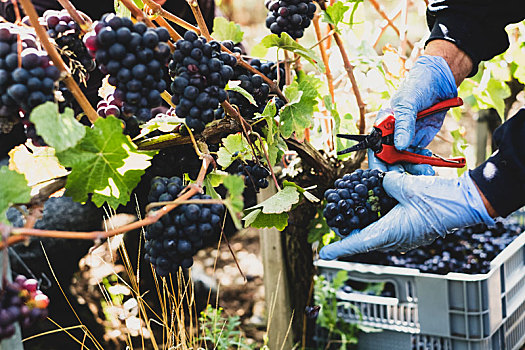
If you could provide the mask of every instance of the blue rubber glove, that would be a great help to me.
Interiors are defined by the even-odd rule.
[[[447,111],[441,111],[416,122],[417,113],[432,106],[437,103],[457,96],[457,89],[453,75],[448,64],[442,57],[424,55],[419,57],[398,90],[393,96],[390,102],[390,108],[385,108],[380,111],[377,117],[378,120],[393,112],[396,120],[394,134],[394,142],[397,149],[419,153],[430,143],[442,126]],[[413,174],[426,175],[435,174],[430,165],[409,165],[403,164],[405,170]],[[384,171],[398,169],[380,161],[369,151],[369,167],[380,169]],[[423,151],[425,155],[430,152]]]
[[[330,260],[342,256],[368,252],[375,249],[387,250],[394,249],[402,251],[406,251],[421,245],[431,244],[438,236],[444,237],[450,230],[482,222],[490,226],[495,223],[488,214],[480,195],[473,181],[467,173],[459,178],[446,178],[430,176],[416,176],[398,172],[388,172],[383,179],[383,184],[385,191],[399,202],[391,211],[379,220],[360,230],[355,230],[342,240],[323,247],[320,252],[320,258]]]

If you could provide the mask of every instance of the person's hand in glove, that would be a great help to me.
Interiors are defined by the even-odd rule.
[[[438,236],[444,237],[446,233],[452,229],[483,222],[489,225],[495,224],[486,208],[486,204],[483,200],[475,184],[467,173],[459,178],[445,178],[430,176],[416,176],[393,171],[385,174],[383,181],[383,186],[387,194],[396,199],[399,203],[389,212],[385,216],[361,230],[355,230],[342,240],[323,247],[320,252],[321,259],[331,260],[342,256],[368,252],[377,249],[388,250],[392,249],[406,251],[421,245],[431,244]]]
[[[437,103],[457,96],[456,82],[452,72],[444,57],[425,55],[418,58],[414,66],[410,71],[399,89],[393,96],[390,102],[390,106],[379,111],[377,118],[379,120],[390,114],[394,114],[395,120],[394,141],[395,147],[399,150],[407,150],[426,155],[432,155],[429,151],[424,149],[433,139],[442,126],[447,111],[442,111],[426,117],[416,122],[417,113],[432,106]],[[422,164],[418,165],[410,164],[402,164],[405,170],[412,174],[423,175],[433,175],[434,171],[430,165]],[[373,152],[369,150],[369,168],[375,168],[385,171],[398,169],[399,165],[390,166],[375,157]]]

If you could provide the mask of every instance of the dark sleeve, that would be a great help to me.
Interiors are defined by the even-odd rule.
[[[476,168],[470,171],[470,175],[481,191],[499,215],[505,217],[514,211],[525,205],[525,109],[522,108],[519,112],[495,130],[493,137],[495,142],[498,146],[498,150],[486,161]]]
[[[427,12],[427,22],[431,33],[427,42],[437,39],[443,39],[452,42],[469,55],[474,64],[470,76],[475,74],[481,61],[489,60],[495,56],[504,52],[509,46],[509,39],[504,27],[511,23],[517,23],[525,18],[524,0],[430,0]]]

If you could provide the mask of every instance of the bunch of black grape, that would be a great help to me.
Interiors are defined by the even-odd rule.
[[[47,317],[47,307],[49,303],[49,298],[38,289],[38,282],[33,279],[27,279],[22,275],[18,275],[14,282],[9,282],[4,279],[2,291],[0,293],[0,340],[11,337],[15,332],[15,323],[18,322],[25,328],[29,327],[36,321]]]
[[[59,78],[60,74],[59,70],[51,64],[50,60],[46,53],[37,49],[36,37],[30,28],[22,27],[7,23],[2,23],[0,29],[0,118],[8,119],[12,122],[17,122],[20,108],[27,113],[37,106],[47,101],[54,101],[54,93],[56,89],[56,82]],[[4,132],[9,131],[3,127]],[[17,41],[20,37],[20,45]]]
[[[262,113],[269,99],[271,98],[269,85],[265,83],[261,76],[253,73],[240,66],[234,67],[234,77],[230,80],[240,80],[240,87],[247,91],[254,98],[256,105],[251,104],[243,95],[235,91],[228,90],[229,102],[233,105],[237,105],[244,118],[250,119],[254,118],[255,113]],[[269,61],[265,63],[261,63],[260,59],[251,59],[250,65],[261,72],[271,80],[276,81],[278,77],[277,74],[277,65],[273,62]],[[285,82],[284,77],[284,69],[281,65],[279,69],[279,86],[282,90]],[[224,116],[224,111],[221,107],[215,111],[216,118],[220,118]],[[276,104],[278,109],[284,105],[284,101],[276,97]],[[231,42],[223,42],[223,45],[229,49],[234,44]]]
[[[153,265],[160,276],[166,276],[171,273],[176,273],[180,267],[189,269],[193,264],[193,257],[204,245],[206,240],[216,240],[218,235],[221,231],[221,227],[225,210],[222,204],[182,204],[156,222],[148,227],[145,234],[145,259]],[[148,202],[171,201],[177,198],[183,188],[183,181],[177,177],[166,178],[162,177],[157,177],[152,180]],[[210,196],[198,194],[191,197],[191,199],[211,199]]]
[[[345,174],[341,179],[337,179],[334,183],[334,189],[327,190],[324,195],[328,203],[323,210],[323,214],[327,221],[328,226],[337,229],[340,235],[346,236],[351,233],[353,229],[360,229],[365,227],[387,213],[397,204],[396,200],[386,194],[382,186],[383,173],[377,169],[367,170],[358,169],[350,174]]]
[[[186,144],[160,150],[158,154],[154,156],[149,171],[153,174],[164,177],[178,176],[182,177],[186,172],[191,180],[196,180],[197,177],[202,165],[202,163],[195,151],[192,145]],[[213,167],[209,167],[210,172]]]
[[[172,102],[177,106],[175,112],[178,117],[185,118],[187,126],[197,132],[201,132],[206,124],[214,120],[214,110],[218,108],[219,103],[225,101],[228,96],[224,88],[227,83],[234,75],[233,67],[238,63],[235,57],[226,53],[222,53],[220,43],[215,41],[207,42],[205,38],[199,37],[192,31],[187,31],[184,35],[184,39],[178,41],[169,66],[171,75],[174,79],[170,89],[173,93]]]
[[[44,26],[47,28],[48,35],[53,38],[60,49],[65,63],[72,68],[72,72],[74,77],[77,82],[86,82],[89,78],[89,73],[96,69],[96,63],[89,53],[82,39],[82,34],[79,26],[71,17],[66,10],[59,11],[51,10],[46,10],[43,15]],[[75,61],[79,63],[80,65],[76,64]]]
[[[367,254],[360,254],[344,259],[350,261],[391,266],[397,266],[418,269],[422,272],[438,274],[445,274],[452,272],[475,274],[490,272],[490,262],[514,240],[524,230],[511,218],[504,219],[498,218],[494,227],[488,227],[484,224],[478,224],[459,229],[443,238],[439,238],[431,244],[411,250],[403,254],[395,252]]]
[[[266,26],[270,29],[273,34],[279,35],[283,32],[288,33],[292,38],[297,39],[302,37],[306,28],[309,27],[316,11],[316,7],[313,1],[309,0],[267,0],[265,4],[268,10],[270,11],[266,19]]]
[[[151,109],[160,106],[162,102],[161,94],[167,87],[164,77],[167,72],[166,66],[170,56],[170,49],[167,43],[169,39],[169,32],[164,28],[160,27],[153,29],[148,27],[142,22],[133,23],[129,18],[123,18],[107,13],[95,26],[95,35],[85,35],[84,41],[88,50],[95,54],[96,60],[104,74],[109,74],[108,83],[116,88],[113,96],[121,108],[121,112],[127,116],[135,115],[141,121],[148,121],[151,117]]]
[[[244,182],[247,187],[253,187],[257,191],[268,187],[269,183],[267,178],[270,176],[270,171],[260,163],[256,163],[254,160],[249,160],[245,163],[239,160],[233,163],[229,168],[230,172],[240,175],[244,176]]]

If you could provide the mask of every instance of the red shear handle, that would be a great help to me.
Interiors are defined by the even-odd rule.
[[[419,112],[417,116],[416,120],[438,112],[444,110],[454,107],[457,107],[463,105],[463,102],[461,98],[457,97],[456,98],[452,98],[438,103],[427,109]]]
[[[376,157],[389,164],[392,164],[400,162],[406,162],[416,164],[428,164],[433,166],[442,167],[463,168],[466,164],[465,158],[461,157],[447,159],[443,159],[435,157],[427,156],[422,155],[406,151],[398,151],[394,146],[390,145],[382,145],[382,149],[380,152],[376,153]]]

